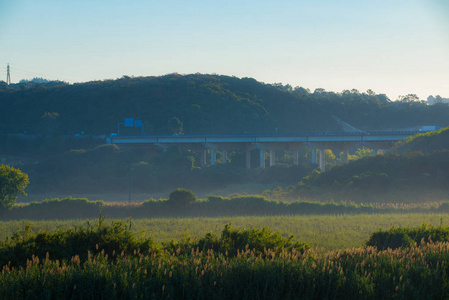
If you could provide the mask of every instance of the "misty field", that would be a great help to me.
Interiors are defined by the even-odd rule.
[[[393,226],[417,226],[424,223],[436,226],[441,224],[445,226],[449,225],[449,214],[383,214],[373,215],[361,214],[359,215],[307,216],[228,217],[210,218],[163,218],[128,220],[127,223],[131,222],[131,230],[137,233],[143,233],[154,238],[157,243],[173,239],[178,240],[187,234],[193,237],[202,237],[208,232],[220,233],[226,224],[231,223],[234,228],[260,228],[267,227],[287,237],[292,235],[298,240],[309,243],[313,247],[319,247],[325,250],[333,250],[364,246],[372,232],[382,229],[387,229]],[[24,226],[31,223],[31,230],[36,231],[45,230],[54,231],[86,225],[87,220],[41,221],[24,221],[14,221],[0,222],[0,239],[2,240],[16,232],[23,230]],[[93,223],[98,220],[89,220]]]

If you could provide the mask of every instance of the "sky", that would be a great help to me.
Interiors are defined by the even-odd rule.
[[[158,0],[0,0],[0,80],[6,81],[6,65],[10,64],[12,82],[40,77],[72,83],[119,78],[123,76],[157,76],[172,73],[186,74],[197,73],[250,77],[265,83],[279,83],[308,88],[312,91],[317,87],[336,92],[355,89],[363,92],[370,89],[379,94],[385,93],[394,101],[399,95],[416,94],[424,101],[430,94],[449,98],[449,0],[279,0],[275,1],[255,0],[200,1]]]

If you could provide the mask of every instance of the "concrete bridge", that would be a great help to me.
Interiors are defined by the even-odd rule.
[[[386,131],[384,132],[368,132],[318,133],[274,134],[250,134],[228,135],[188,135],[156,136],[143,135],[139,136],[123,136],[111,135],[106,138],[107,143],[112,144],[147,145],[165,150],[171,146],[176,146],[182,150],[201,151],[201,166],[206,165],[208,156],[210,155],[209,164],[216,165],[216,152],[221,152],[223,164],[227,163],[227,155],[229,151],[246,151],[246,167],[251,168],[251,151],[259,149],[259,164],[260,168],[265,168],[265,154],[269,154],[269,166],[275,165],[275,151],[289,151],[293,153],[293,164],[298,166],[298,150],[303,147],[309,147],[312,151],[311,159],[313,163],[318,163],[321,170],[325,170],[325,149],[344,151],[347,162],[348,150],[358,147],[366,147],[374,150],[374,153],[386,151],[396,142],[421,132],[417,131]]]

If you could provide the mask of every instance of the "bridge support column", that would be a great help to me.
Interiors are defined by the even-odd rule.
[[[246,168],[249,169],[251,168],[251,150],[247,149],[246,152]]]
[[[298,166],[299,164],[299,152],[298,150],[294,150],[293,153],[293,164],[294,166]]]
[[[206,166],[207,160],[207,150],[201,150],[200,164],[202,168],[203,167]]]
[[[270,161],[269,159],[270,165],[269,163],[270,167],[271,167],[275,165],[275,150],[270,150]]]
[[[325,171],[325,149],[320,149],[319,152],[319,167],[321,171]]]
[[[211,163],[210,163],[211,165],[215,165],[216,157],[216,155],[215,150],[210,150],[211,158]]]
[[[343,157],[344,163],[348,163],[348,150],[344,150],[343,153]]]
[[[227,152],[228,151],[224,150],[222,152],[222,164],[227,164]]]
[[[265,150],[261,149],[260,150],[260,166],[261,168],[265,168]]]
[[[317,162],[317,150],[313,148],[312,151],[312,155],[310,156],[312,156],[311,160],[312,164],[316,164]]]

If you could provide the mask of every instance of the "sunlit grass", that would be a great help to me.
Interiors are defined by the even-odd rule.
[[[298,240],[309,243],[313,247],[321,247],[326,250],[343,249],[363,246],[368,239],[371,233],[379,229],[387,229],[393,226],[417,226],[423,223],[431,225],[449,225],[449,214],[383,214],[379,215],[347,215],[325,216],[294,216],[238,217],[200,218],[166,218],[140,219],[132,221],[132,229],[136,231],[145,231],[147,236],[152,236],[156,242],[167,241],[173,239],[177,240],[185,233],[193,236],[202,237],[206,232],[213,231],[217,233],[221,232],[225,224],[231,223],[234,228],[261,228],[266,227],[278,231],[285,236],[293,235]],[[46,230],[53,231],[86,224],[86,220],[65,220],[63,221],[31,221],[33,231]],[[0,240],[19,230],[28,221],[14,221],[0,222]]]

